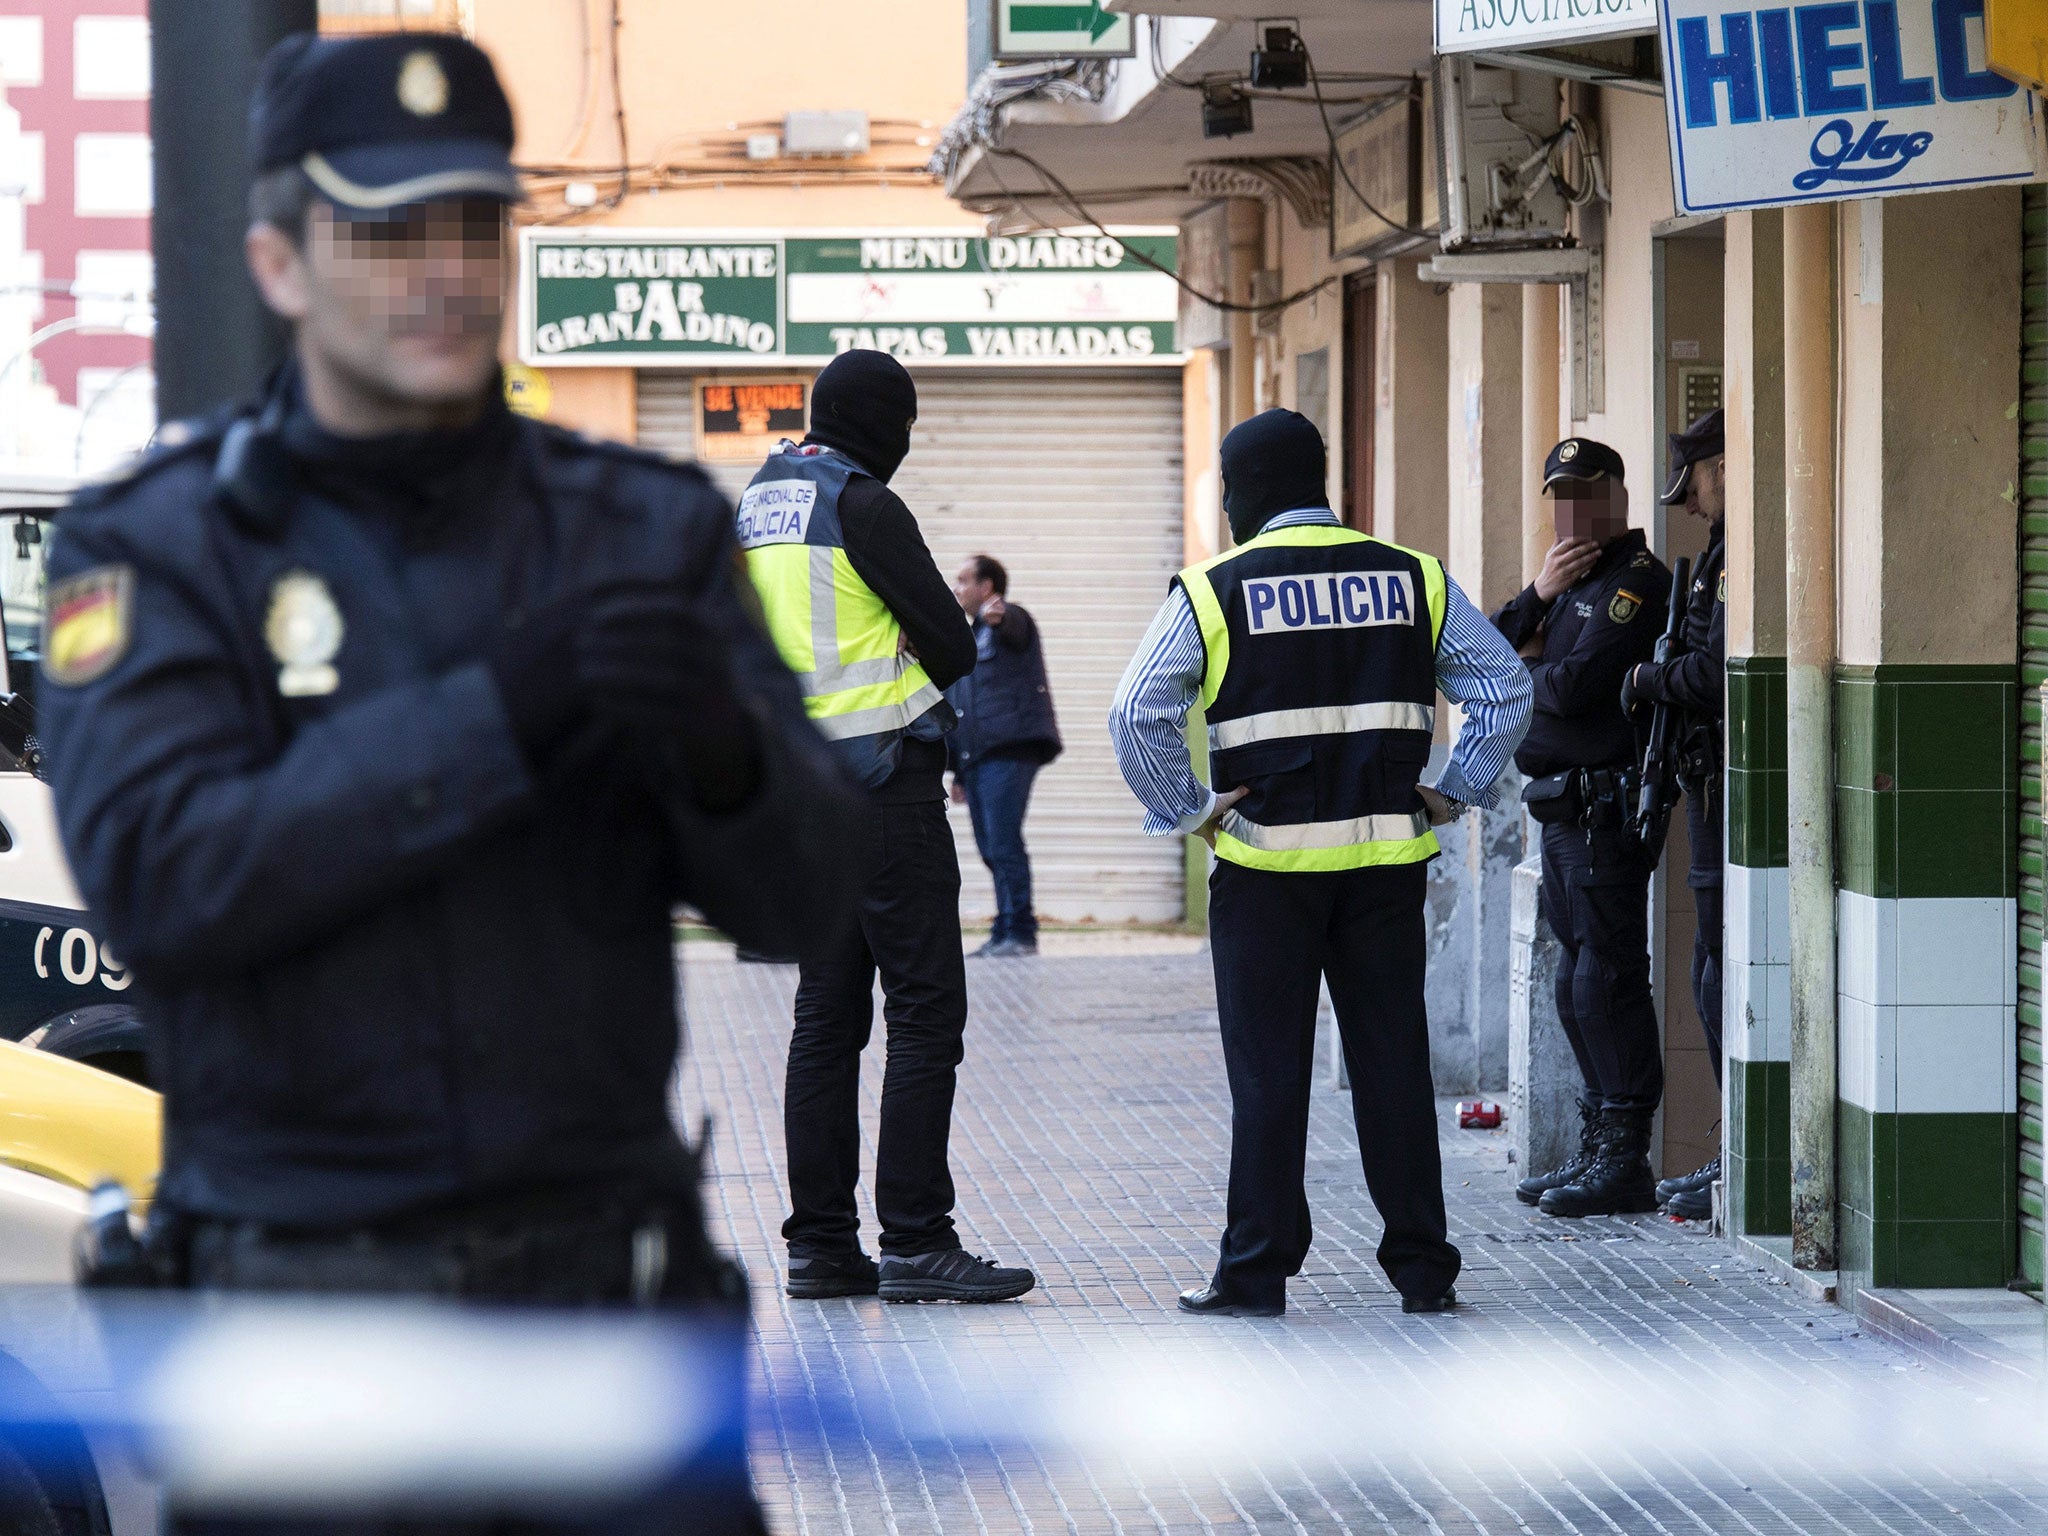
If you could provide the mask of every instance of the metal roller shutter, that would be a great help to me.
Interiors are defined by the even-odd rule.
[[[2020,1256],[2023,1275],[2035,1284],[2042,1282],[2044,1221],[2042,944],[2044,939],[2042,780],[2042,684],[2048,680],[2048,190],[2033,185],[2024,189],[2024,225],[2021,411],[2021,522],[2020,667],[2021,673],[2018,1022]]]
[[[1148,839],[1139,831],[1140,811],[1120,778],[1103,723],[1114,688],[1180,562],[1183,549],[1181,379],[1176,369],[977,372],[931,371],[919,375],[920,412],[912,453],[892,484],[917,516],[939,567],[948,577],[972,553],[987,552],[1008,567],[1011,595],[1039,620],[1066,750],[1038,779],[1027,824],[1039,916],[1057,922],[1169,922],[1184,915],[1184,865],[1179,838]],[[682,456],[694,441],[689,375],[642,372],[639,419],[641,444]],[[963,915],[971,923],[993,916],[993,892],[975,850],[964,807],[952,811],[963,871]],[[735,497],[752,468],[736,466],[713,473]]]

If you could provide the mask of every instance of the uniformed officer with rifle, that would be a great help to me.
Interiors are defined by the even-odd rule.
[[[1669,438],[1671,476],[1660,500],[1709,523],[1709,544],[1690,578],[1681,627],[1669,654],[1632,668],[1624,684],[1624,708],[1650,707],[1653,736],[1663,732],[1670,746],[1642,788],[1667,814],[1681,787],[1686,801],[1690,856],[1687,882],[1693,893],[1697,923],[1692,974],[1695,1001],[1718,1084],[1724,1073],[1722,1004],[1723,758],[1726,593],[1724,424],[1722,411],[1716,408]],[[1711,1214],[1711,1185],[1721,1176],[1718,1156],[1698,1170],[1660,1183],[1656,1191],[1663,1209],[1677,1218],[1703,1219]]]
[[[1526,777],[1524,804],[1542,827],[1542,911],[1563,950],[1556,977],[1556,1005],[1583,1079],[1581,1147],[1563,1166],[1521,1180],[1517,1197],[1551,1215],[1578,1216],[1652,1210],[1656,1199],[1647,1149],[1663,1086],[1661,1039],[1650,984],[1647,908],[1651,868],[1634,826],[1640,742],[1618,699],[1622,679],[1633,665],[1649,659],[1668,606],[1669,575],[1628,522],[1623,460],[1609,445],[1587,438],[1568,438],[1551,449],[1543,474],[1558,537],[1534,582],[1494,614],[1494,622],[1525,657],[1534,689],[1534,716],[1515,759]]]
[[[164,1159],[147,1255],[153,1279],[189,1289],[435,1295],[484,1302],[611,1308],[693,1307],[727,1338],[712,1448],[668,1490],[572,1511],[494,1510],[526,1531],[759,1531],[741,1437],[745,1281],[710,1246],[694,1156],[671,1124],[669,1087],[678,1044],[672,909],[685,902],[741,940],[778,953],[815,954],[850,920],[855,884],[842,859],[860,812],[749,606],[729,506],[699,471],[512,415],[497,366],[509,272],[506,206],[519,198],[510,107],[485,54],[457,36],[421,32],[357,39],[287,38],[266,60],[253,110],[249,266],[264,300],[294,331],[293,359],[255,401],[175,430],[127,478],[83,492],[61,518],[51,554],[43,697],[52,786],[69,861],[96,917],[132,967],[164,1096]],[[174,1511],[173,1532],[357,1531],[349,1516],[234,1520]],[[472,1529],[375,1518],[378,1531]]]

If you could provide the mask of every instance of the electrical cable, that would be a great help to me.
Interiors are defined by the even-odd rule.
[[[1304,42],[1303,48],[1309,79],[1328,144],[1332,169],[1367,213],[1392,229],[1413,237],[1428,238],[1432,232],[1392,218],[1374,205],[1356,184],[1341,157],[1334,128],[1327,109],[1317,70]]]
[[[1285,309],[1313,297],[1338,282],[1342,274],[1335,272],[1308,286],[1265,303],[1242,303],[1204,293],[1170,267],[1131,247],[1104,225],[1068,186],[1048,168],[1026,152],[986,145],[987,154],[1016,160],[1033,170],[1055,193],[1054,197],[1096,232],[1123,245],[1127,255],[1143,265],[1170,278],[1178,288],[1196,300],[1225,313],[1265,314]],[[1021,207],[1021,200],[1005,186],[1004,191]],[[1002,186],[1000,175],[990,170]]]
[[[620,159],[617,190],[605,203],[606,208],[618,208],[631,192],[631,162],[628,141],[627,121],[622,89],[620,33],[622,26],[622,0],[610,0],[610,67]]]

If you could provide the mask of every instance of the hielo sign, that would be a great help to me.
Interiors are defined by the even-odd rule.
[[[1664,0],[1663,27],[1675,203],[1682,214],[2032,180],[2040,162],[2041,121],[2032,97],[1984,66],[1983,0],[1854,0],[1758,9],[1742,0]]]

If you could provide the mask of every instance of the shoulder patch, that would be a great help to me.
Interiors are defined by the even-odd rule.
[[[48,595],[44,642],[44,673],[52,682],[64,686],[81,686],[101,678],[126,655],[131,635],[133,568],[123,563],[96,567],[53,586]]]
[[[1625,624],[1631,621],[1641,609],[1642,598],[1625,588],[1618,589],[1610,601],[1607,611],[1608,619],[1617,624]]]

